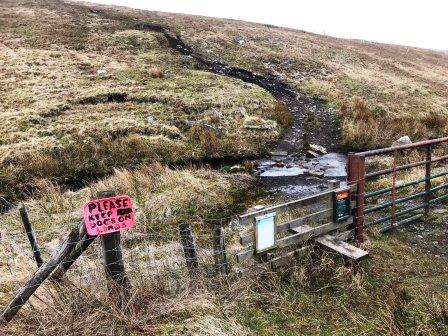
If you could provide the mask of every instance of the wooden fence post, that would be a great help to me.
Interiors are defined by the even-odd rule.
[[[19,206],[19,212],[29,241],[33,252],[34,258],[38,267],[40,267],[43,263],[43,258],[42,260],[40,249],[33,229],[32,224],[29,219],[27,211],[24,205]]]
[[[328,189],[332,190],[335,189],[336,189],[340,187],[340,181],[338,180],[329,180],[327,181]]]
[[[355,236],[358,242],[363,242],[364,222],[364,207],[365,185],[365,157],[354,153],[349,153],[348,158],[348,185],[355,183],[357,184],[357,191],[355,197],[356,202],[356,206],[353,210],[354,221],[355,227]]]
[[[220,223],[215,223],[213,230],[214,252],[214,256],[217,269],[219,273],[225,276],[228,274],[228,265],[225,244],[225,239],[223,227]]]
[[[25,285],[21,287],[12,301],[8,305],[2,313],[0,318],[0,322],[9,322],[43,282],[53,271],[62,260],[73,250],[79,239],[79,228],[75,227],[69,234],[60,246],[41,266],[28,281]]]
[[[188,270],[189,268],[190,275],[196,275],[198,271],[198,262],[195,245],[194,239],[191,228],[188,223],[184,222],[179,224],[179,229],[180,233],[181,241],[183,248],[187,266]]]
[[[431,170],[432,150],[432,146],[428,144],[425,148],[425,162],[426,160],[425,167],[425,194],[424,198],[425,206],[425,213],[428,213],[430,209],[431,191]]]
[[[102,244],[104,265],[107,278],[108,278],[108,286],[109,294],[117,297],[120,308],[122,308],[124,301],[128,294],[130,285],[125,273],[124,263],[122,258],[121,235],[120,231],[110,233],[100,236]],[[97,199],[112,197],[116,196],[116,193],[112,191],[105,191],[97,194]]]

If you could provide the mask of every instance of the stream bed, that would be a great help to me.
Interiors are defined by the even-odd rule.
[[[254,161],[255,171],[255,175],[265,187],[269,193],[275,194],[280,193],[291,199],[309,195],[316,193],[327,188],[327,180],[340,180],[342,185],[346,185],[346,169],[347,159],[344,154],[336,153],[330,153],[311,158],[304,155],[290,155],[284,152],[275,152],[269,157]]]

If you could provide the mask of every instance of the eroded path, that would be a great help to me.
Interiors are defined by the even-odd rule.
[[[321,101],[296,90],[283,80],[275,76],[265,76],[243,69],[230,66],[218,60],[210,60],[203,57],[191,47],[185,43],[181,36],[172,32],[167,28],[157,25],[144,23],[135,25],[137,29],[163,34],[170,48],[195,60],[198,69],[234,78],[257,85],[271,93],[276,100],[283,102],[294,117],[292,126],[272,148],[272,156],[255,161],[256,173],[260,178],[260,182],[273,192],[279,192],[289,197],[295,197],[316,192],[321,188],[325,188],[327,179],[338,179],[345,180],[345,155],[336,153],[340,148],[340,127],[333,115],[333,111]],[[304,152],[304,143],[305,135],[308,143],[316,144],[324,147],[331,153],[311,158],[307,157]],[[310,129],[305,126],[310,115],[315,119],[314,128]]]

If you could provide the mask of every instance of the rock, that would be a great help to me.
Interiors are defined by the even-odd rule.
[[[271,130],[273,127],[271,125],[263,124],[261,125],[247,125],[243,126],[247,129],[262,130]]]
[[[97,70],[97,74],[100,75],[104,75],[108,72],[104,69],[99,69],[101,70]]]
[[[319,154],[311,150],[308,150],[307,152],[307,156],[308,155],[312,157],[317,157],[315,158],[319,157]]]
[[[155,122],[156,118],[155,117],[150,115],[150,116],[147,117],[147,121],[150,123],[151,123]]]
[[[284,167],[285,165],[286,164],[282,161],[278,161],[280,162],[276,162],[275,166],[278,167]]]
[[[324,176],[324,172],[322,171],[313,170],[309,170],[308,173],[313,176],[319,177],[323,177]]]
[[[407,145],[412,144],[412,141],[409,136],[403,136],[401,137],[392,143],[392,147]]]
[[[287,156],[288,154],[288,152],[284,151],[274,151],[269,153],[271,154],[269,155],[274,156]]]
[[[314,144],[310,144],[309,146],[312,151],[315,152],[323,154],[327,154],[327,151],[325,147],[318,145]]]
[[[233,165],[235,166],[231,166],[229,170],[230,173],[235,173],[244,172],[245,170],[245,168],[243,166],[239,165]]]

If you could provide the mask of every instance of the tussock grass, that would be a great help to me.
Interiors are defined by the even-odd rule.
[[[121,308],[109,298],[105,290],[98,290],[88,278],[75,282],[69,280],[77,277],[70,271],[68,279],[58,286],[47,283],[17,317],[14,321],[1,330],[11,335],[30,333],[34,335],[66,334],[72,331],[79,335],[103,334],[184,335],[353,335],[407,335],[412,334],[439,335],[447,333],[446,309],[448,294],[437,285],[437,281],[430,280],[445,277],[448,270],[447,260],[433,258],[417,250],[412,250],[398,235],[386,238],[374,235],[370,244],[371,258],[357,265],[348,264],[334,255],[316,250],[281,269],[226,279],[202,277],[190,278],[185,274],[180,277],[173,273],[166,273],[162,276],[148,277],[146,273],[133,269],[131,280],[133,286],[125,307]],[[100,278],[95,281],[105,281]]]
[[[216,57],[231,65],[266,74],[277,74],[299,88],[314,96],[322,96],[336,110],[353,103],[353,99],[363,102],[364,117],[354,120],[351,113],[342,115],[343,136],[345,145],[352,149],[363,149],[389,145],[400,136],[409,135],[414,140],[445,134],[448,117],[447,75],[448,53],[403,46],[389,45],[356,40],[348,40],[313,34],[301,31],[244,22],[230,22],[223,19],[213,19],[180,15],[173,21],[169,15],[161,13],[157,18],[175,30],[181,30],[183,38],[206,57]],[[149,18],[153,15],[142,11],[137,14],[141,18]]]
[[[196,70],[192,61],[168,49],[161,34],[129,29],[125,21],[102,18],[87,9],[52,0],[33,1],[28,0],[22,3],[7,1],[1,5],[5,12],[0,30],[3,46],[0,52],[2,97],[0,104],[1,123],[0,130],[0,194],[12,198],[29,193],[36,187],[35,179],[48,178],[60,184],[70,185],[92,177],[101,177],[119,167],[132,168],[139,164],[157,161],[174,163],[191,160],[201,160],[205,157],[240,157],[262,153],[265,144],[280,137],[281,127],[262,132],[248,131],[243,126],[246,117],[260,117],[274,123],[275,113],[274,99],[262,89],[236,80]],[[203,126],[211,121],[219,133],[219,137],[204,129],[199,139],[190,136],[192,125]],[[34,20],[29,17],[44,17],[46,20]]]

